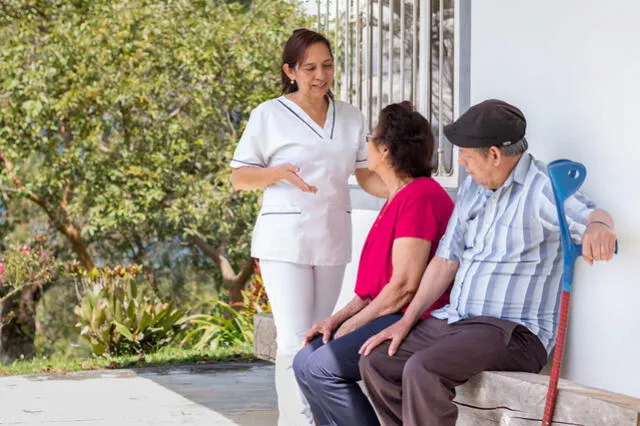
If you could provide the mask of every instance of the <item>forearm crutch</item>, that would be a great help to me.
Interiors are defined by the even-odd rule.
[[[586,178],[586,168],[580,163],[563,159],[554,161],[548,165],[548,172],[551,182],[555,199],[560,227],[563,259],[562,289],[559,322],[553,362],[548,386],[542,426],[550,426],[553,418],[558,388],[558,382],[563,356],[567,329],[570,300],[574,270],[575,260],[582,255],[582,244],[576,244],[572,241],[564,210],[564,201],[576,192]],[[617,241],[615,251],[617,254]]]

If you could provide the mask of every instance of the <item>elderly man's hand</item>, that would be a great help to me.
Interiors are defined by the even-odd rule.
[[[589,264],[593,264],[596,261],[608,261],[613,257],[615,249],[616,235],[614,231],[607,225],[598,221],[596,221],[589,224],[583,236],[582,243],[582,256]]]
[[[387,340],[391,340],[388,352],[388,356],[393,356],[397,351],[400,345],[404,340],[413,326],[410,323],[400,320],[371,337],[361,346],[359,353],[363,356],[368,356],[372,350]]]

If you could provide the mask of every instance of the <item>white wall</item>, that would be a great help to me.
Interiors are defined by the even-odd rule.
[[[589,173],[582,190],[615,216],[621,252],[612,262],[591,267],[579,259],[575,277],[564,376],[583,384],[640,397],[640,199],[636,192],[640,187],[640,3],[636,0],[586,1],[580,0],[484,0],[472,2],[471,31],[471,104],[490,98],[501,98],[520,107],[528,119],[527,134],[532,154],[545,161],[567,158],[583,162]]]

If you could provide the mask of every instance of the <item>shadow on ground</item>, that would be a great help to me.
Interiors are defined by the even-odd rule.
[[[60,374],[0,377],[0,425],[54,425],[157,426],[190,425],[223,426],[275,426],[277,422],[276,399],[273,380],[274,365],[261,362],[255,362],[117,370],[107,370]]]
[[[266,363],[253,363],[249,365],[243,364],[232,364],[215,366],[211,368],[197,366],[189,369],[170,369],[164,372],[143,373],[139,374],[192,401],[217,412],[241,426],[275,426],[277,422],[277,407],[274,383],[274,365]]]

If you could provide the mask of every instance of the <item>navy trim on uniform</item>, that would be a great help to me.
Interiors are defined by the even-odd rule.
[[[336,105],[334,100],[333,103],[333,111],[332,126],[330,138],[332,141],[333,139],[335,125],[336,109]]]
[[[261,213],[260,216],[273,215],[299,215],[302,213],[300,212],[264,212],[266,213]]]
[[[356,158],[356,162],[358,163],[360,162],[364,162],[368,161],[368,159],[358,160]]]
[[[299,119],[305,124],[318,136],[323,139],[324,139],[308,122],[301,117],[293,110],[283,102],[279,99],[276,100],[281,104]]]
[[[264,165],[255,163],[246,162],[235,159],[233,159],[231,160],[242,164],[243,164],[251,166],[261,167],[261,168],[265,167]]]

